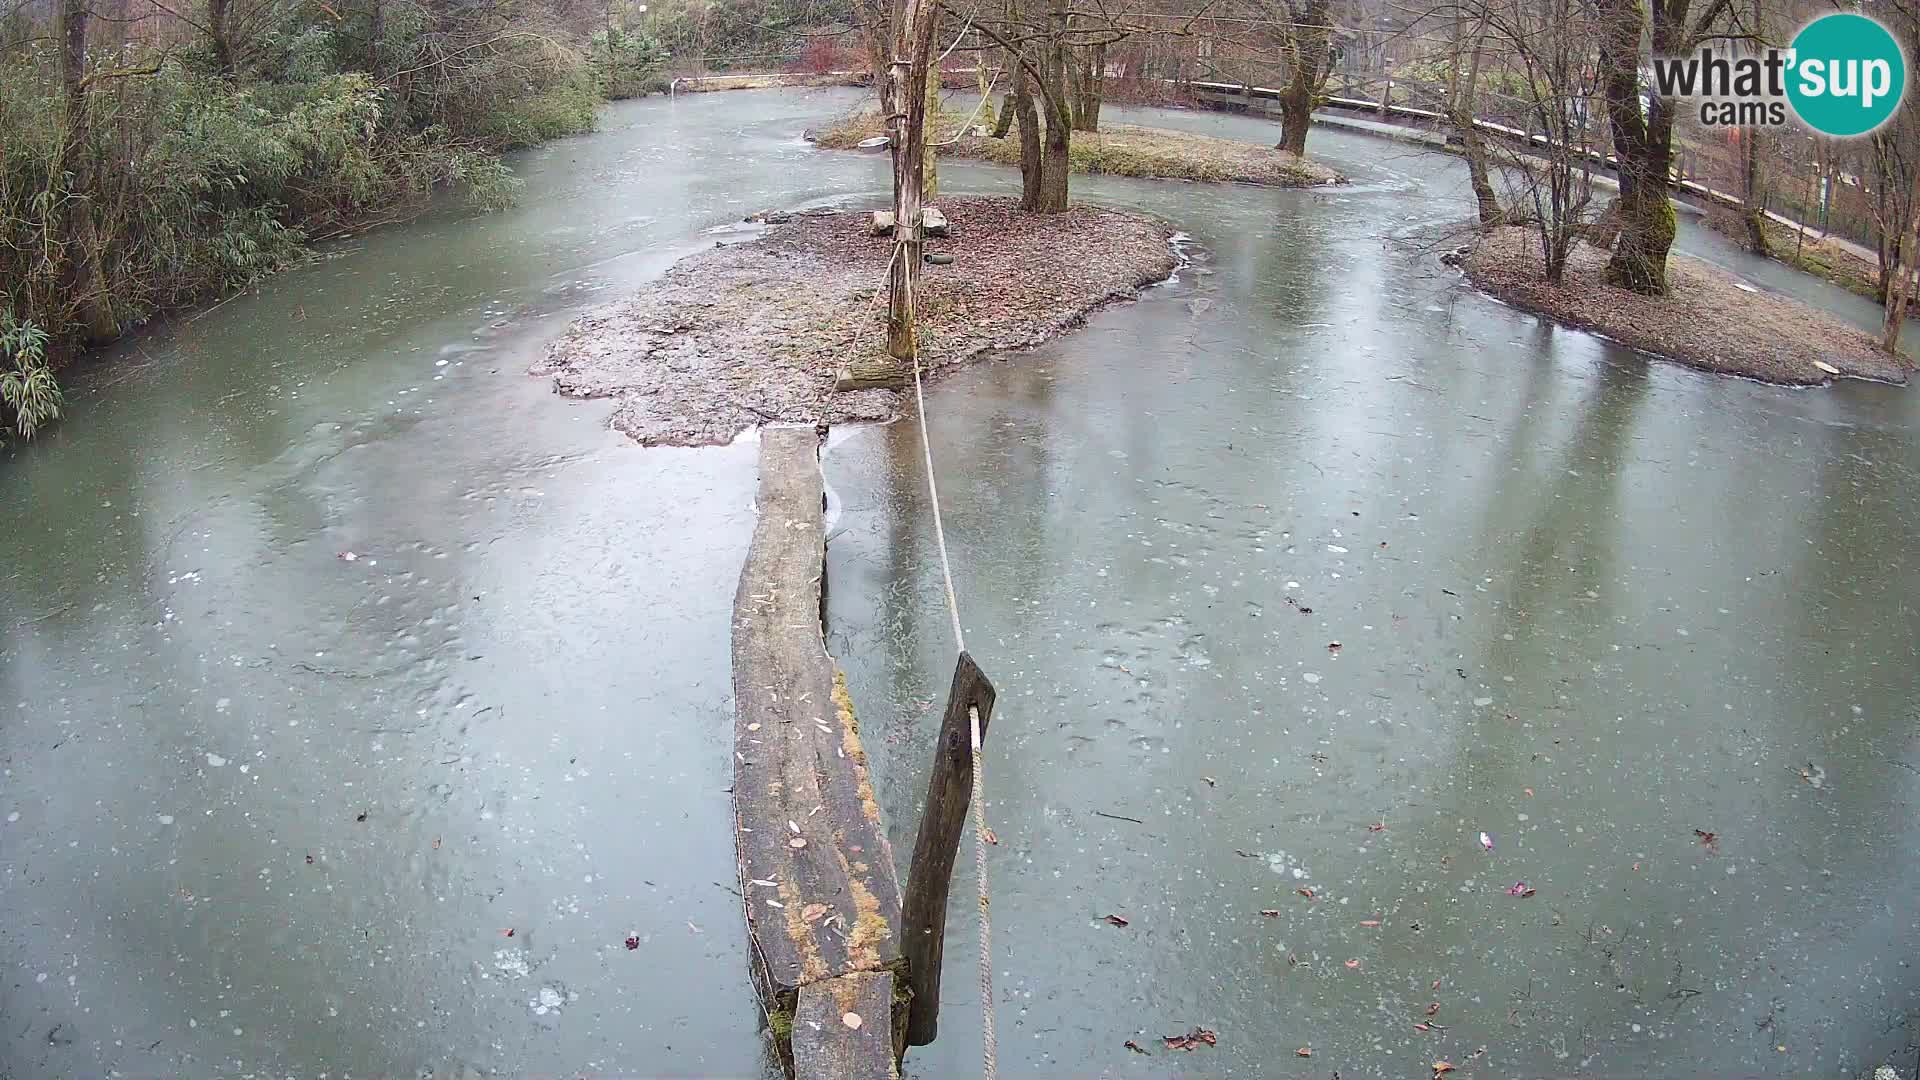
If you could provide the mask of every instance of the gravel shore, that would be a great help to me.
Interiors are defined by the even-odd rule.
[[[903,395],[887,388],[835,393],[834,376],[851,358],[880,355],[885,343],[885,275],[893,241],[867,235],[867,211],[802,213],[755,239],[689,256],[637,294],[581,316],[549,348],[533,374],[552,376],[558,392],[577,397],[619,399],[612,424],[647,446],[726,443],[747,427],[770,421],[828,423],[889,420],[900,414]],[[1176,265],[1167,224],[1142,215],[1081,205],[1054,215],[1023,214],[1009,198],[945,198],[938,203],[950,221],[951,237],[927,241],[928,252],[954,256],[951,265],[925,265],[919,294],[921,362],[936,377],[989,351],[1028,347],[1077,325],[1093,310],[1168,277]]]

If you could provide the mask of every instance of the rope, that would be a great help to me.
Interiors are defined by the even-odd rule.
[[[936,147],[947,146],[957,142],[967,134],[982,111],[991,98],[992,91],[1002,72],[997,70],[991,79],[985,92],[973,112],[960,128],[958,133],[952,138],[945,141],[931,144]]]
[[[995,1080],[997,1075],[995,1019],[991,967],[991,924],[986,862],[986,822],[984,810],[983,773],[978,710],[970,705],[969,712],[973,737],[972,759],[973,771],[972,798],[974,810],[975,845],[975,862],[978,897],[979,948],[978,975],[983,1011],[983,1076],[988,1080]]]
[[[983,1075],[986,1080],[997,1079],[997,1046],[991,966],[991,926],[986,857],[987,831],[984,803],[981,720],[977,706],[968,706],[972,764],[971,804],[973,812],[979,948],[978,977],[983,1013]],[[947,603],[958,652],[965,652],[964,637],[945,535],[926,418],[922,372],[916,342],[912,357],[916,407],[922,440],[924,462]],[[905,227],[897,222],[893,260],[901,259],[905,243],[899,236]],[[908,275],[907,308],[915,311],[911,286],[913,275]]]
[[[921,428],[925,468],[934,520],[936,539],[940,557],[945,593],[957,650],[965,651],[964,639],[944,533],[943,522],[928,434],[926,428],[926,414],[920,365],[916,346],[913,369],[917,410]],[[976,715],[972,724],[972,744],[976,751],[981,743]],[[912,309],[912,299],[909,291],[908,307]],[[896,244],[896,252],[904,245]]]

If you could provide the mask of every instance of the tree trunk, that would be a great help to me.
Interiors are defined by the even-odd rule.
[[[1298,156],[1303,156],[1315,98],[1330,68],[1328,42],[1330,33],[1329,0],[1306,0],[1295,22],[1286,28],[1290,75],[1281,97],[1281,139],[1276,148]]]
[[[97,219],[96,171],[86,84],[88,0],[60,0],[60,68],[65,125],[62,168],[71,177],[66,211],[65,248],[69,296],[86,341],[96,343],[111,340],[120,334],[102,267],[104,243]]]
[[[1042,213],[1058,213],[1068,208],[1069,158],[1072,127],[1071,105],[1066,85],[1069,60],[1065,38],[1068,17],[1065,0],[1051,0],[1048,16],[1048,32],[1042,69],[1046,80],[1043,88],[1044,124],[1044,163],[1040,194],[1035,210]]]
[[[1471,189],[1475,197],[1478,221],[1483,228],[1491,228],[1502,223],[1504,217],[1491,181],[1486,148],[1477,124],[1477,86],[1484,54],[1484,23],[1473,37],[1475,43],[1464,81],[1458,78],[1458,51],[1464,40],[1463,28],[1464,18],[1456,15],[1454,30],[1454,62],[1450,68],[1456,83],[1449,95],[1451,123],[1460,139],[1468,166]]]
[[[1888,353],[1896,353],[1913,287],[1912,283],[1916,268],[1916,260],[1911,253],[1920,252],[1920,173],[1917,173],[1912,195],[1909,201],[1908,219],[1902,234],[1901,250],[1908,254],[1899,259],[1886,291],[1886,302],[1881,345]]]
[[[991,101],[991,84],[986,71],[985,53],[979,53],[975,64],[976,88],[984,104],[979,107],[983,113],[976,122],[983,121],[990,129],[998,127],[998,119]]]
[[[1005,138],[1011,128],[1015,113],[1015,95],[1012,91],[1004,92],[992,131],[992,137],[998,139]],[[1020,77],[1017,73],[1015,77],[1018,82]]]
[[[917,355],[915,328],[915,295],[923,253],[920,213],[926,155],[926,111],[928,95],[924,92],[938,10],[936,0],[908,0],[894,27],[893,56],[887,68],[894,101],[901,106],[891,117],[896,252],[889,269],[888,355],[909,362]]]
[[[1739,136],[1742,146],[1743,184],[1743,217],[1750,250],[1762,256],[1770,255],[1769,244],[1764,230],[1765,212],[1765,194],[1760,181],[1758,144],[1760,135],[1759,129],[1748,127],[1740,130]]]
[[[208,27],[210,46],[217,72],[223,79],[232,79],[235,73],[235,63],[230,28],[231,0],[208,0]]]
[[[860,24],[860,35],[874,89],[879,102],[883,122],[890,126],[893,110],[892,81],[888,70],[891,6],[876,0],[861,0],[854,6],[854,13]]]
[[[1078,72],[1073,130],[1097,133],[1104,91],[1107,45],[1102,43],[1090,46],[1086,51],[1086,62],[1076,66]]]
[[[1643,116],[1640,100],[1639,65],[1640,43],[1646,28],[1646,12],[1640,0],[1601,0],[1599,65],[1617,168],[1620,231],[1605,276],[1610,283],[1638,293],[1656,295],[1666,292],[1666,261],[1677,227],[1668,191],[1672,152],[1672,112],[1665,99],[1655,95]]]
[[[942,77],[937,67],[929,64],[926,76],[924,110],[926,130],[923,145],[922,176],[921,192],[923,200],[932,200],[938,195],[938,176],[935,144],[938,140],[938,120],[941,114]]]
[[[382,82],[385,77],[384,52],[384,42],[386,30],[386,0],[371,0],[370,36],[369,47],[369,70],[375,82]],[[609,48],[611,52],[612,37],[609,33]]]
[[[1902,193],[1907,185],[1899,167],[1901,158],[1889,126],[1870,135],[1875,175],[1875,205],[1874,224],[1877,234],[1877,299],[1885,303],[1891,298],[1890,287],[1897,269],[1904,260],[1902,250],[1902,224],[1911,214],[1910,208],[1902,204]],[[1829,191],[1835,190],[1830,181]]]
[[[1019,134],[1022,183],[1021,209],[1031,211],[1040,210],[1045,168],[1038,111],[1034,102],[1030,75],[1025,66],[1016,59],[1014,63],[1014,85],[1012,109],[1017,118]]]

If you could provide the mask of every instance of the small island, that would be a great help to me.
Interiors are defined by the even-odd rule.
[[[1610,252],[1581,240],[1573,243],[1561,283],[1547,282],[1538,232],[1528,227],[1505,225],[1481,234],[1460,263],[1474,285],[1504,302],[1694,368],[1785,385],[1818,385],[1840,376],[1904,383],[1910,369],[1903,357],[1883,350],[1872,336],[1792,297],[1757,289],[1717,266],[1678,253],[1667,256],[1665,295],[1648,295],[1617,287],[1604,279]]]
[[[1102,123],[1097,131],[1074,131],[1068,153],[1069,170],[1078,173],[1211,182],[1234,182],[1278,187],[1305,188],[1348,183],[1347,177],[1317,161],[1271,147],[1161,128]],[[1011,132],[996,137],[986,125],[968,124],[970,117],[945,111],[929,120],[938,156],[977,160],[1017,167],[1020,163],[1020,142]],[[878,110],[867,106],[810,135],[816,145],[826,149],[848,150],[887,134]]]
[[[849,209],[765,215],[775,221],[761,237],[690,255],[636,294],[584,315],[551,344],[533,373],[553,376],[555,388],[568,396],[618,399],[613,426],[646,445],[703,445],[727,442],[748,427],[775,421],[825,423],[891,420],[900,414],[903,394],[890,388],[835,391],[836,376],[852,359],[882,354],[886,337],[886,273],[894,241],[871,233],[869,212]],[[947,198],[938,203],[949,223],[947,236],[928,240],[918,303],[920,363],[935,378],[989,352],[1031,346],[1080,324],[1091,311],[1169,277],[1177,264],[1170,225],[1142,214],[1078,204],[1059,214],[1028,213],[1006,198]]]

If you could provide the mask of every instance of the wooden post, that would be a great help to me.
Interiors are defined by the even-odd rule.
[[[936,1038],[948,895],[957,849],[968,815],[973,780],[970,710],[977,710],[983,743],[996,695],[992,685],[967,652],[959,656],[935,751],[903,903],[903,956],[907,961],[911,994],[906,1044],[926,1045]]]

